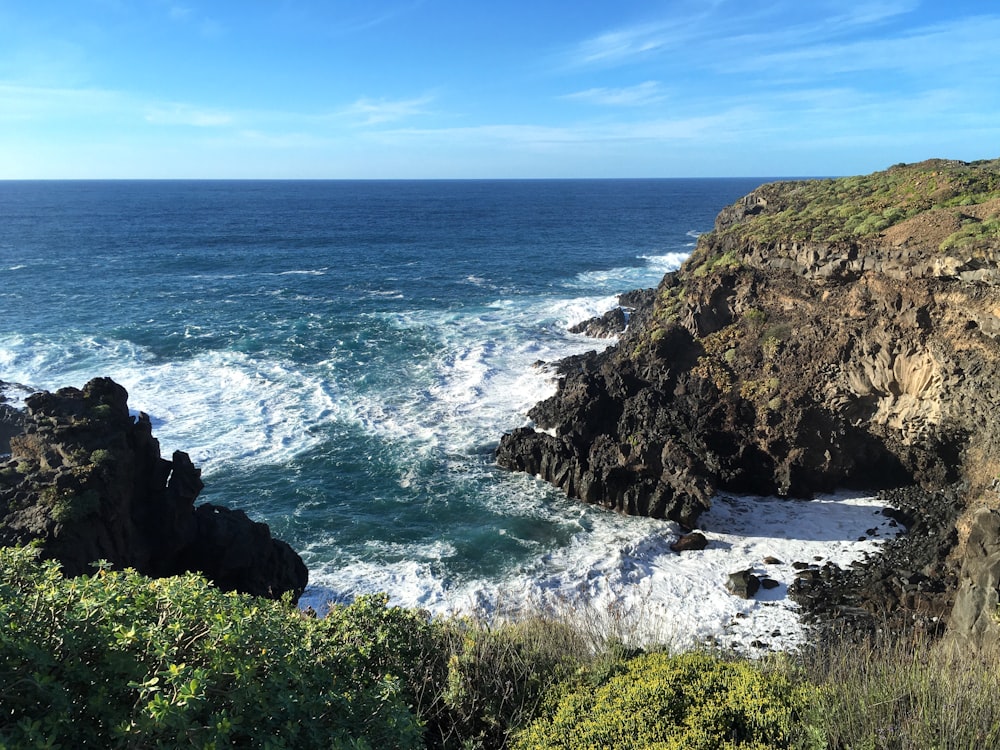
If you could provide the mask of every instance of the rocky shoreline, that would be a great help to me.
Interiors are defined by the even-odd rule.
[[[848,570],[804,569],[792,593],[814,620],[846,631],[888,622],[940,632],[955,609],[955,622],[976,622],[975,644],[997,639],[995,622],[967,609],[998,599],[980,595],[992,568],[970,585],[970,553],[987,559],[994,549],[988,540],[969,550],[970,528],[988,529],[998,501],[993,485],[1000,472],[1000,343],[1000,232],[1000,161],[971,163],[932,160],[863,177],[767,184],[723,211],[680,271],[667,275],[656,290],[635,295],[639,301],[616,345],[558,363],[558,392],[528,412],[534,424],[505,434],[496,453],[500,466],[537,475],[578,499],[623,513],[668,518],[692,528],[716,491],[797,497],[846,488],[881,491],[911,531],[879,555]],[[621,314],[583,324],[590,336],[619,323]]]
[[[277,599],[288,593],[296,601],[307,585],[308,571],[298,554],[285,542],[272,538],[267,525],[253,521],[240,511],[195,501],[203,486],[199,472],[186,453],[176,450],[170,460],[162,458],[147,414],[130,415],[125,389],[108,378],[95,378],[81,388],[64,388],[54,393],[38,392],[26,398],[24,412],[6,405],[0,415],[0,432],[10,455],[0,466],[0,545],[39,544],[43,558],[58,560],[67,576],[91,573],[91,563],[103,559],[119,569],[129,567],[154,578],[199,571],[221,588]]]

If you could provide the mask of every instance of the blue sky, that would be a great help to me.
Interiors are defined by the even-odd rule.
[[[855,174],[936,156],[968,160],[1000,157],[1000,3],[957,0],[807,0],[531,0],[314,0],[189,0],[0,0],[0,178],[427,178],[793,176]]]

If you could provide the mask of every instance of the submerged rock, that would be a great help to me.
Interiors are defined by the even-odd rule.
[[[170,461],[162,458],[147,415],[130,416],[125,389],[106,377],[92,380],[82,389],[67,388],[28,397],[21,431],[10,439],[11,457],[0,468],[0,545],[39,543],[44,557],[58,560],[68,576],[90,573],[93,561],[104,560],[119,568],[130,567],[154,578],[198,570],[221,588],[276,598],[289,591],[296,600],[307,584],[308,573],[300,557],[286,543],[272,538],[266,525],[252,521],[241,512],[205,504],[195,507],[194,503],[203,486],[199,472],[186,453],[176,451]]]

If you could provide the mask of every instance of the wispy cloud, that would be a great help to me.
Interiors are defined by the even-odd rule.
[[[647,81],[633,86],[621,88],[608,88],[604,87],[592,88],[563,96],[564,99],[577,100],[605,106],[625,106],[630,107],[643,106],[659,102],[666,98],[659,82],[655,81]]]
[[[571,66],[587,66],[620,64],[628,60],[649,55],[661,49],[679,43],[686,38],[686,34],[666,23],[666,22],[643,25],[609,31],[584,41],[574,50],[569,61]]]
[[[77,117],[112,111],[120,111],[124,104],[122,96],[117,92],[93,88],[78,88],[34,86],[0,82],[0,120],[27,120]]]
[[[425,0],[412,0],[409,2],[397,4],[375,15],[365,18],[360,18],[337,25],[336,31],[340,33],[354,33],[366,31],[393,21],[423,5]]]
[[[206,38],[217,38],[223,36],[226,32],[226,27],[215,18],[202,15],[190,6],[171,2],[163,2],[163,10],[168,18],[174,22],[191,26],[202,36]]]
[[[849,3],[843,13],[834,16],[829,22],[834,26],[868,26],[881,23],[916,10],[920,4],[919,0],[876,0],[872,2]]]
[[[200,109],[187,104],[175,103],[176,104],[155,105],[148,108],[144,119],[151,124],[164,125],[175,125],[199,127],[214,127],[227,126],[233,124],[235,118],[230,114],[222,111]]]
[[[864,29],[882,26],[910,13],[920,5],[919,0],[874,0],[833,6],[834,12],[818,15],[819,19],[801,23],[789,23],[785,20],[795,11],[799,1],[781,0],[763,6],[735,0],[715,0],[690,6],[693,10],[686,12],[676,10],[668,17],[653,19],[645,23],[612,29],[582,41],[568,53],[568,67],[612,67],[641,61],[672,53],[685,56],[692,63],[720,56],[724,59],[735,58],[737,50],[742,54],[781,49],[798,49],[856,33]]]
[[[170,19],[177,21],[182,21],[188,19],[192,14],[192,9],[185,6],[173,5],[169,7],[167,12]]]
[[[994,55],[996,40],[1000,35],[1000,16],[981,16],[937,25],[908,29],[889,36],[849,41],[832,41],[827,43],[781,49],[770,49],[732,61],[731,71],[787,71],[802,77],[864,71],[881,71],[892,70],[914,74],[931,74],[936,78],[960,68],[963,78],[977,75],[985,61]]]
[[[426,106],[434,100],[433,96],[426,95],[416,98],[397,100],[361,98],[339,112],[339,114],[358,121],[360,125],[366,126],[396,121],[410,117],[427,113]]]
[[[710,115],[686,117],[652,119],[618,123],[584,122],[563,126],[543,126],[531,124],[488,124],[464,127],[428,128],[410,128],[379,131],[374,136],[382,140],[403,143],[419,140],[449,143],[479,143],[486,141],[513,147],[547,147],[572,144],[636,141],[672,142],[696,139],[710,140],[729,137],[747,128],[756,115],[750,108],[734,107]]]

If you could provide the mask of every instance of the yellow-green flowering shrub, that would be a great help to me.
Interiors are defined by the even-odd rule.
[[[786,675],[746,662],[731,662],[699,652],[673,656],[655,652],[632,659],[598,686],[582,684],[567,690],[556,703],[551,715],[539,719],[520,735],[516,746],[522,750],[579,750],[599,748],[622,750],[770,750],[797,746],[811,690],[797,685]]]

